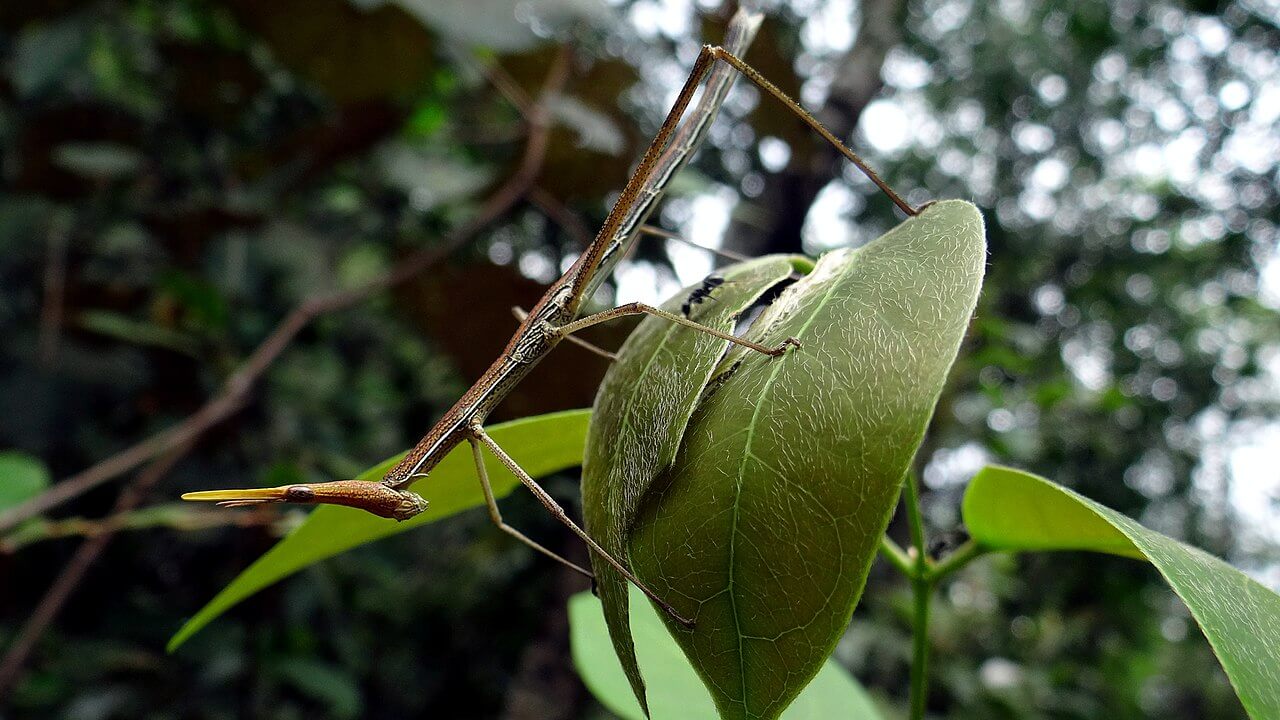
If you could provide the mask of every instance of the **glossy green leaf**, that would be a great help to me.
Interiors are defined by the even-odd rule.
[[[168,643],[171,652],[223,612],[259,590],[314,563],[360,545],[430,523],[484,503],[469,446],[456,447],[428,476],[410,486],[430,502],[428,510],[408,521],[401,522],[380,518],[365,512],[337,506],[319,506],[308,519],[232,581],[178,631]],[[544,415],[491,426],[486,431],[535,479],[580,464],[590,413],[584,409]],[[486,458],[486,466],[496,497],[503,497],[520,483],[491,453]],[[400,459],[398,455],[366,471],[358,478],[376,482]]]
[[[602,382],[597,395],[584,458],[582,488],[586,529],[605,549],[618,558],[627,559],[627,537],[640,500],[658,474],[673,462],[687,423],[702,390],[729,342],[656,316],[647,318],[631,333]],[[684,289],[662,307],[669,312],[682,313],[687,304],[690,319],[722,331],[731,332],[739,315],[770,289],[790,277],[794,263],[808,263],[803,257],[771,256],[727,267],[713,277],[723,280],[720,284],[702,282]],[[628,584],[612,566],[593,555],[591,561],[606,620],[620,661],[643,705],[644,685],[628,629]]]
[[[656,612],[633,587],[636,602],[631,603],[631,630],[634,635],[640,663],[652,688],[650,695],[651,717],[655,720],[715,720],[718,716],[710,695],[681,651],[664,627]],[[606,708],[624,720],[641,720],[645,717],[613,650],[599,601],[589,593],[580,593],[569,600],[571,647],[575,666],[587,687]],[[833,660],[828,660],[818,674],[783,715],[784,720],[824,720],[828,718],[846,718],[850,720],[879,720],[882,716],[863,687]]]
[[[50,476],[47,468],[39,459],[18,451],[0,451],[0,510],[4,510],[20,504],[36,496],[50,485]]]
[[[847,625],[897,497],[902,478],[920,442],[975,306],[986,260],[982,217],[969,202],[947,201],[936,204],[860,249],[832,252],[819,260],[813,272],[783,292],[752,327],[750,337],[768,346],[795,335],[804,345],[776,359],[734,348],[720,366],[687,429],[677,459],[642,502],[630,542],[633,568],[655,591],[697,622],[692,631],[672,626],[673,634],[706,684],[724,718],[776,718],[822,667]]]
[[[1148,529],[1132,519],[1046,479],[1021,471],[1000,467],[986,467],[968,484],[963,503],[963,516],[971,536],[982,545],[997,550],[1087,550],[1149,560],[1188,607],[1211,644],[1248,714],[1256,720],[1280,718],[1280,596],[1214,556]]]

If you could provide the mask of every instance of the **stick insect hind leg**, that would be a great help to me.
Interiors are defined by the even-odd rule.
[[[538,543],[506,523],[503,518],[494,495],[482,455],[481,441],[473,429],[473,433],[468,439],[472,452],[477,473],[491,520],[499,529],[532,548],[590,579],[594,580],[594,576],[591,572]],[[524,480],[520,473],[516,475]]]
[[[616,569],[626,579],[638,588],[665,612],[678,622],[687,627],[693,627],[693,621],[683,616],[639,579],[623,564],[597,543],[591,536],[569,517],[562,507],[512,458],[487,434],[479,423],[473,423],[470,427],[470,439],[480,479],[487,500],[490,504],[491,517],[504,530],[536,549],[588,576],[594,577],[578,566],[541,546],[501,522],[501,516],[496,511],[496,506],[478,445],[483,444],[526,486],[553,516],[577,535],[590,549]]]

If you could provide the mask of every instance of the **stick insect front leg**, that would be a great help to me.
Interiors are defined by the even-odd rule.
[[[612,362],[618,359],[617,354],[597,346],[583,339],[573,336],[567,336],[564,339]],[[528,312],[518,306],[512,307],[512,312],[518,321],[523,322],[528,316]]]
[[[800,341],[793,337],[786,338],[783,342],[772,348],[729,333],[724,332],[677,315],[643,303],[635,302],[587,316],[555,328],[555,332],[563,337],[586,328],[621,317],[640,314],[647,314],[680,324],[767,355],[776,357],[784,354],[789,346],[800,347]]]
[[[693,627],[693,621],[682,616],[675,609],[635,576],[629,569],[602,547],[566,514],[562,507],[489,436],[477,422],[471,426],[471,440],[476,453],[477,467],[482,467],[482,460],[479,456],[477,442],[485,445],[537,498],[552,515],[577,535],[594,552],[611,565],[675,620],[687,627]],[[486,496],[491,498],[491,489],[487,488],[487,476],[482,474],[482,484],[486,484]],[[554,557],[558,557],[541,547],[533,545]]]

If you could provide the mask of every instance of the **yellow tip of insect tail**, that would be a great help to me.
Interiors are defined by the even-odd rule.
[[[218,502],[242,502],[247,501],[254,502],[278,501],[283,499],[283,491],[279,488],[259,488],[253,489],[212,490],[189,492],[181,495],[181,499],[189,501]]]

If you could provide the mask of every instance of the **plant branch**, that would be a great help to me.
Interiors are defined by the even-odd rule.
[[[550,130],[547,101],[561,92],[569,76],[569,49],[563,45],[549,72],[538,99],[528,112],[529,133],[518,168],[487,198],[473,219],[448,234],[439,245],[412,253],[393,270],[359,287],[311,298],[292,310],[249,356],[205,405],[181,422],[61,482],[43,494],[0,515],[0,533],[77,496],[158,456],[120,495],[112,515],[112,523],[127,515],[170,468],[179,461],[207,429],[227,418],[246,403],[253,386],[307,324],[317,316],[352,306],[376,293],[400,284],[435,264],[515,206],[533,186],[545,159]],[[54,581],[0,661],[0,698],[12,685],[41,637],[118,529],[113,526],[85,540]]]
[[[925,578],[931,585],[936,585],[941,580],[963,567],[973,560],[985,554],[988,550],[970,539],[942,559],[932,564]]]
[[[913,566],[911,580],[913,600],[913,642],[912,663],[910,669],[910,720],[922,720],[925,712],[927,691],[928,628],[931,596],[933,585],[928,578],[930,571],[923,518],[917,480],[914,473],[908,473],[906,484],[907,513],[912,543],[911,551]]]
[[[447,235],[438,245],[416,251],[401,261],[395,269],[356,288],[312,297],[293,309],[255,349],[206,404],[178,423],[58,483],[39,496],[0,514],[0,535],[26,520],[37,516],[135,468],[160,454],[197,439],[210,428],[234,414],[246,404],[253,386],[300,332],[316,317],[353,306],[373,295],[407,281],[438,262],[471,239],[485,227],[506,213],[529,192],[544,162],[550,132],[549,113],[545,102],[561,91],[567,79],[569,67],[567,50],[562,49],[551,69],[538,101],[532,106],[527,118],[530,128],[523,155],[515,172],[485,200],[473,218]]]
[[[881,537],[879,551],[885,559],[907,578],[913,578],[915,573],[913,562],[908,554],[894,541],[886,534]]]

